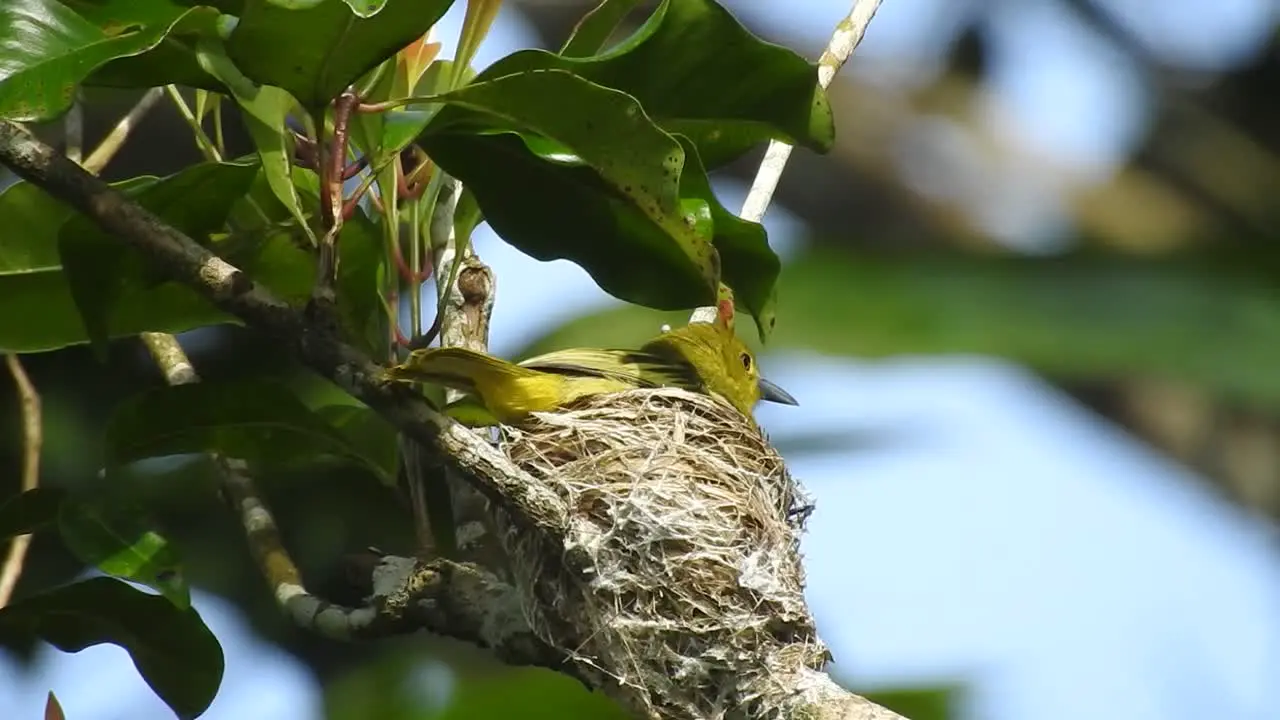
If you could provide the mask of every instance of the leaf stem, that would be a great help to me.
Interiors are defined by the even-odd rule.
[[[176,86],[171,84],[164,87],[165,91],[179,112],[192,130],[198,147],[206,159],[221,163],[223,158],[221,153],[209,137],[180,93]]]

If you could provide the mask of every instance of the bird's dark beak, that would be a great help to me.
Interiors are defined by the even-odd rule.
[[[798,401],[791,395],[773,382],[761,377],[758,381],[758,385],[761,399],[767,401],[787,405],[798,406]]]

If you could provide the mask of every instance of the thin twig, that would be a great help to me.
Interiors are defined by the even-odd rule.
[[[222,163],[222,155],[215,144],[208,136],[200,122],[175,85],[166,85],[164,90],[189,126],[192,130],[198,147],[206,159]]]
[[[17,354],[6,354],[6,361],[9,371],[15,382],[20,400],[23,432],[23,458],[21,480],[21,493],[33,490],[38,486],[40,457],[43,442],[41,401],[36,389],[21,364]],[[0,607],[7,605],[20,578],[31,539],[29,533],[12,538],[7,556],[0,570]]]
[[[141,119],[146,115],[163,96],[165,90],[157,87],[148,90],[89,155],[82,164],[90,173],[99,174],[124,144]]]
[[[862,40],[867,27],[881,4],[881,0],[854,0],[849,13],[837,26],[826,49],[818,62],[818,85],[825,90]],[[761,222],[771,201],[791,153],[793,147],[785,142],[774,140],[769,143],[740,214],[743,219],[754,222]],[[714,305],[695,309],[689,322],[715,322],[719,312]]]
[[[358,97],[353,90],[347,89],[334,102],[333,128],[330,144],[316,143],[319,151],[321,211],[324,233],[320,243],[316,277],[311,298],[313,312],[319,312],[327,321],[336,323],[334,317],[336,301],[338,268],[338,243],[346,215],[344,208],[344,172],[349,136],[349,123],[353,108],[358,102]],[[316,121],[319,130],[323,130],[324,118],[321,114]]]

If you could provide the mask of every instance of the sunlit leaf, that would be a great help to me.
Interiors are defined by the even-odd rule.
[[[132,1],[128,7],[120,1],[85,6],[102,24],[98,24],[55,0],[5,0],[0,6],[0,117],[22,121],[33,121],[56,117],[70,106],[76,89],[94,71],[113,60],[139,55],[159,44],[172,29],[187,19],[184,30],[192,23],[206,22],[216,13],[209,8],[184,7],[162,0]],[[113,10],[122,12],[122,22],[109,22]]]
[[[67,498],[61,505],[58,517],[59,532],[66,547],[82,561],[109,575],[140,583],[153,588],[177,607],[185,609],[190,606],[190,590],[181,571],[179,554],[169,541],[155,529],[151,521],[140,507],[117,496],[98,495],[91,500],[74,497]]]
[[[365,73],[426,32],[448,9],[453,0],[383,0],[379,3],[336,0],[321,0],[293,10],[269,0],[246,0],[240,19],[227,43],[228,54],[243,73],[257,83],[284,88],[306,107],[314,110],[324,106]],[[358,4],[367,11],[360,16],[352,10]]]
[[[789,49],[760,40],[745,29],[729,12],[712,0],[665,0],[640,29],[607,52],[589,57],[564,57],[541,50],[521,50],[494,63],[476,78],[482,81],[533,69],[560,68],[596,83],[622,91],[637,99],[649,117],[665,129],[691,137],[707,167],[718,168],[769,138],[780,139],[824,153],[834,142],[834,119],[825,93],[817,87],[817,67]]]

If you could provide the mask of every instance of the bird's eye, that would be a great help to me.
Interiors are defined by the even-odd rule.
[[[745,370],[751,370],[752,364],[752,358],[750,354],[743,352],[740,357],[741,362]]]

